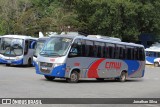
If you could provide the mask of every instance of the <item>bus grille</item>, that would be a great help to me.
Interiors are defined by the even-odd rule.
[[[40,66],[51,67],[52,67],[53,64],[52,63],[40,62]]]
[[[49,74],[51,73],[51,70],[43,70],[41,67],[40,70],[42,73]]]
[[[46,73],[47,74],[51,73],[53,63],[52,65],[52,63],[40,62],[40,70],[42,73]]]

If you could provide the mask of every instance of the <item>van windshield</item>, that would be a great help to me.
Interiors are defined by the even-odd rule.
[[[2,38],[0,49],[0,53],[6,56],[19,56],[23,54],[23,39],[15,38]]]
[[[61,56],[65,55],[72,41],[72,39],[71,38],[61,37],[54,37],[50,39],[44,46],[40,53],[40,55],[45,56],[49,56],[47,57],[54,56]]]

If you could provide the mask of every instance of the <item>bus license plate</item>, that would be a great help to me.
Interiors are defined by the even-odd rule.
[[[48,70],[48,68],[46,67],[41,67],[42,70]]]
[[[7,63],[11,63],[10,59],[9,61],[8,59]]]

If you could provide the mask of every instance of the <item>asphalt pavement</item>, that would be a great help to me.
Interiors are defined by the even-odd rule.
[[[1,64],[0,67],[0,97],[3,98],[160,98],[160,67],[146,66],[146,70],[145,75],[143,78],[133,79],[129,79],[125,82],[123,83],[113,80],[106,80],[102,82],[94,79],[83,79],[79,81],[81,82],[74,84],[68,83],[63,79],[56,79],[53,81],[48,81],[41,75],[36,75],[34,67],[16,66],[10,67],[6,67],[6,66]],[[133,105],[131,106],[140,107],[146,106],[149,107],[159,107],[159,105]],[[105,107],[105,105],[85,105],[86,107],[91,106],[100,106]],[[128,107],[125,105],[115,105],[119,107],[121,106],[125,107]],[[65,105],[70,107],[75,106],[73,105]],[[77,106],[82,106],[80,105],[75,105]],[[51,105],[47,105],[45,106],[49,106]],[[110,105],[111,107],[114,105]]]

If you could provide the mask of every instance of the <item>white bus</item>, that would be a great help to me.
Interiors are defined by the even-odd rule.
[[[84,78],[95,78],[98,80],[102,80],[112,78],[114,78],[118,80],[123,82],[128,78],[140,78],[144,76],[145,68],[145,56],[144,47],[141,45],[136,44],[132,43],[127,43],[119,41],[120,40],[112,39],[98,36],[92,37],[78,36],[58,35],[60,36],[55,36],[50,38],[45,44],[38,57],[37,62],[38,60],[38,65],[36,68],[36,73],[44,75],[44,77],[48,80],[52,80],[56,78],[65,78],[68,82],[75,83],[79,81],[79,79]]]
[[[34,47],[35,44],[37,39],[29,36],[15,35],[6,35],[1,37],[0,55],[0,62],[6,64],[7,66],[12,65],[26,65],[31,66],[32,64],[33,57]]]
[[[33,57],[33,66],[37,66],[37,57],[39,54],[39,53],[43,47],[45,43],[49,38],[50,37],[42,37],[38,39],[35,47],[35,51]]]
[[[146,56],[146,64],[154,64],[155,67],[158,67],[160,64],[160,48],[156,48],[152,49],[153,48],[147,48],[146,50],[145,48]]]

